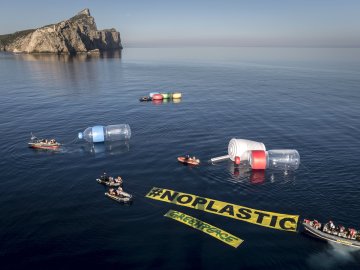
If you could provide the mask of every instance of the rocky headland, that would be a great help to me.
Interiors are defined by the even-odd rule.
[[[37,29],[32,29],[21,31],[6,35],[0,35],[0,50],[21,53],[46,53],[65,54],[88,53],[97,53],[104,51],[122,49],[120,37],[120,33],[114,29],[98,30],[94,19],[90,14],[89,9],[84,9],[73,17],[55,24],[48,25]]]

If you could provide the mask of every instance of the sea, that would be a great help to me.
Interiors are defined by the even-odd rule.
[[[360,48],[347,48],[186,47],[182,48],[125,48],[121,51],[95,55],[61,55],[0,53],[0,269],[278,269],[360,269],[360,250],[315,239],[303,233],[301,223],[304,218],[316,219],[323,223],[329,221],[360,230]],[[300,216],[295,232],[276,229],[145,197],[153,187],[168,189],[259,210]],[[212,164],[209,159],[227,154],[228,144],[232,138],[245,139],[263,142],[267,149],[297,149],[302,162],[296,171],[267,170],[253,172],[246,163],[236,165],[230,160]],[[89,126],[130,124],[132,135],[129,141],[91,144],[76,137]],[[241,238],[244,242],[236,248],[193,228],[164,216],[170,210],[180,211]],[[124,191],[133,195],[133,204],[121,204],[103,195],[109,189],[94,181],[103,173],[124,178]],[[57,151],[28,149],[31,133],[40,138],[54,138],[64,145]],[[182,99],[157,102],[140,102],[139,97],[148,96],[150,92],[182,92]],[[201,159],[200,166],[184,166],[176,158],[187,154]]]

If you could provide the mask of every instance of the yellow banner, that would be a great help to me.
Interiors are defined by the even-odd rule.
[[[201,231],[223,242],[236,248],[243,242],[243,240],[227,232],[207,223],[193,217],[177,211],[171,210],[170,210],[163,216],[171,218],[189,226]]]
[[[269,212],[255,209],[220,201],[185,193],[183,193],[167,189],[153,187],[151,191],[145,196],[148,198],[175,204],[216,214],[263,226],[275,229],[296,232],[299,215],[294,215],[282,214],[273,212]]]

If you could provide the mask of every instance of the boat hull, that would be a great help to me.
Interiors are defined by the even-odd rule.
[[[355,247],[356,248],[360,248],[360,241],[355,240],[337,236],[335,235],[330,234],[314,228],[308,224],[304,222],[303,223],[304,232],[312,236],[313,237],[326,241],[335,243],[347,246]]]
[[[62,145],[58,144],[51,144],[35,143],[28,143],[28,145],[30,148],[37,149],[44,149],[53,150],[57,149]]]
[[[124,192],[122,193],[127,194],[127,196],[123,196],[123,197],[112,195],[107,192],[106,191],[105,195],[110,198],[118,202],[123,203],[130,203],[132,200],[132,196],[129,194]]]

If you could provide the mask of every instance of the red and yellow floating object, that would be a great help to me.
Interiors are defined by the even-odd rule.
[[[182,93],[178,92],[174,92],[176,93],[172,93],[172,98],[174,99],[178,99],[182,98]]]
[[[152,100],[163,100],[163,95],[161,94],[155,94],[152,96]]]

